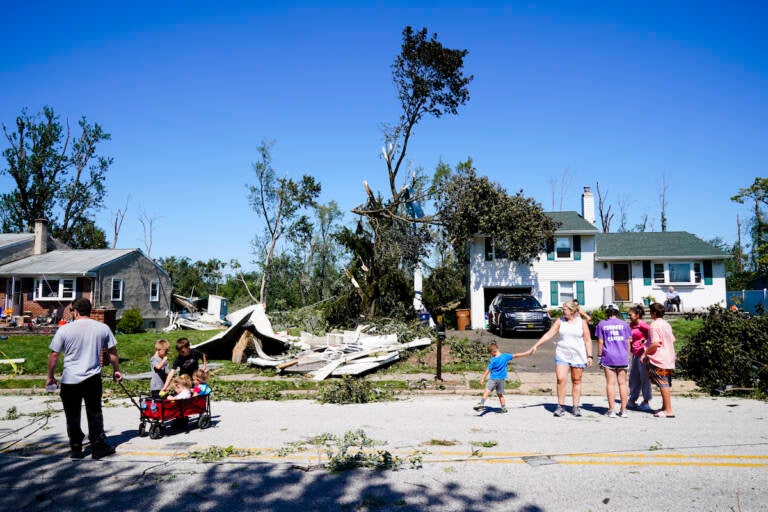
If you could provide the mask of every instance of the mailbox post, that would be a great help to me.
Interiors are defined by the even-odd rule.
[[[436,380],[442,381],[442,344],[446,337],[446,330],[445,325],[443,322],[442,316],[438,316],[438,321],[436,325],[437,345],[436,375]]]

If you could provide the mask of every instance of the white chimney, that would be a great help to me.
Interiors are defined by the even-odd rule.
[[[47,240],[48,236],[47,229],[47,220],[43,219],[36,219],[35,222],[34,232],[35,236],[34,241],[33,254],[36,255],[45,254],[47,251]]]
[[[595,212],[594,197],[591,191],[589,186],[585,186],[584,191],[582,195],[582,217],[589,222],[594,225],[595,223]]]

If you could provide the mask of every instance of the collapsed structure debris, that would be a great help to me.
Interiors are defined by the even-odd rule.
[[[399,359],[401,351],[430,345],[432,341],[429,337],[419,338],[407,343],[400,343],[396,334],[376,335],[367,333],[364,325],[355,330],[316,336],[305,332],[298,337],[274,331],[262,304],[255,304],[229,314],[225,317],[231,325],[228,329],[193,347],[206,351],[211,358],[229,358],[227,351],[233,352],[238,362],[242,362],[241,358],[250,333],[255,354],[246,361],[249,365],[274,368],[279,372],[289,373],[310,374],[314,380],[320,381],[330,376],[357,375],[388,364]]]

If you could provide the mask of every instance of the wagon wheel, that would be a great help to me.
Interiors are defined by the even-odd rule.
[[[198,425],[200,429],[205,429],[209,427],[211,423],[211,417],[209,414],[205,413],[199,417],[198,421]]]
[[[140,437],[142,437],[146,435],[147,434],[146,427],[146,423],[142,421],[139,426],[138,431],[139,438]]]
[[[162,425],[158,424],[155,424],[151,426],[149,433],[151,439],[158,439],[162,437],[164,433]]]

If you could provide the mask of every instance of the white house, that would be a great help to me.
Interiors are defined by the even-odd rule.
[[[687,232],[648,232],[602,233],[595,227],[594,198],[588,186],[582,195],[582,214],[572,211],[546,213],[561,223],[555,234],[555,245],[528,264],[516,264],[497,251],[491,238],[480,235],[475,236],[470,247],[469,282],[469,302],[472,328],[482,328],[489,303],[499,293],[531,293],[544,304],[555,307],[575,298],[588,310],[610,303],[642,303],[644,298],[651,296],[658,302],[663,302],[668,287],[672,285],[681,297],[683,310],[702,309],[714,304],[725,305],[726,290],[724,262],[729,256],[716,247]]]

